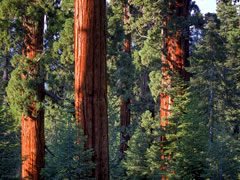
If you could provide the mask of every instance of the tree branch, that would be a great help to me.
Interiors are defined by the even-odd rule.
[[[44,91],[45,95],[46,95],[52,99],[53,101],[57,103],[58,102],[62,100],[64,100],[51,92],[46,90],[45,88]]]
[[[45,144],[45,148],[47,151],[48,152],[54,157],[56,157],[49,149]]]
[[[50,91],[47,91],[45,88],[44,91],[45,95],[46,95],[52,99],[55,103],[59,103],[59,101],[67,101],[73,106],[75,106],[75,104],[73,101],[72,103],[70,99],[60,97],[56,95]]]

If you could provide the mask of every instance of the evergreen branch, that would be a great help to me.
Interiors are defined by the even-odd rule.
[[[60,101],[66,101],[70,102],[71,105],[75,106],[75,103],[70,100],[72,99],[63,98],[58,96],[50,91],[47,91],[45,88],[44,90],[44,94],[51,98],[54,102],[58,103]]]
[[[50,150],[47,146],[46,144],[45,147],[45,148],[47,151],[48,152],[54,157],[56,157]]]
[[[147,39],[149,39],[149,37],[144,35],[141,35],[139,31],[136,29],[136,31],[140,37]]]
[[[42,58],[46,53],[47,50],[44,50],[41,54],[39,58],[38,58],[36,62],[39,63]]]
[[[46,95],[51,98],[54,102],[58,103],[59,101],[64,100],[53,93],[49,91],[48,92],[45,88],[44,91],[45,95]]]

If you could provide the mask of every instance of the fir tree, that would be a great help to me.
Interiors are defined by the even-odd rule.
[[[196,49],[191,58],[191,62],[193,75],[193,87],[195,87],[200,94],[201,102],[206,105],[202,107],[204,113],[206,117],[205,123],[208,125],[209,139],[208,145],[207,158],[209,165],[208,169],[203,177],[214,178],[225,178],[236,179],[238,170],[235,168],[239,162],[235,160],[237,157],[237,148],[231,133],[231,123],[227,122],[228,115],[227,117],[230,97],[229,99],[228,93],[232,86],[230,85],[228,80],[231,69],[225,67],[228,53],[226,48],[224,39],[219,32],[219,30],[221,23],[215,14],[207,14],[205,18],[206,22],[205,29],[203,32],[203,37],[196,46]],[[228,167],[223,165],[228,164]],[[231,141],[233,143],[227,143]]]
[[[226,89],[227,97],[227,104],[228,110],[226,116],[227,120],[231,122],[232,130],[235,135],[239,134],[239,121],[237,120],[239,116],[239,111],[237,110],[239,105],[239,68],[239,62],[238,60],[240,56],[239,48],[240,46],[240,38],[239,31],[240,33],[239,24],[239,5],[234,4],[230,1],[222,1],[218,3],[217,14],[221,22],[219,32],[224,42],[224,46],[226,47],[226,59],[225,63],[226,69],[224,76],[225,76],[228,88]]]
[[[65,101],[62,105],[54,105],[54,109],[49,108],[46,112],[47,119],[46,124],[47,124],[46,131],[46,166],[42,172],[45,178],[50,179],[63,179],[65,178],[70,179],[79,178],[83,179],[88,177],[94,167],[93,161],[89,161],[94,153],[92,149],[86,150],[84,146],[85,145],[86,137],[83,136],[83,132],[79,132],[79,127],[76,126],[75,119],[73,115],[74,109],[69,102]],[[79,142],[79,136],[80,134],[81,142]]]

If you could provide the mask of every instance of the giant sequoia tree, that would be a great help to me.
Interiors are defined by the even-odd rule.
[[[6,11],[12,15],[8,17],[2,17],[8,20],[9,26],[7,26],[8,30],[12,36],[16,38],[19,41],[12,41],[12,50],[15,55],[11,62],[15,68],[11,75],[11,78],[8,84],[7,90],[8,102],[9,100],[11,110],[17,119],[21,119],[21,144],[22,148],[21,152],[22,158],[22,178],[41,179],[40,174],[41,168],[44,168],[45,149],[44,134],[44,113],[42,104],[44,99],[44,77],[42,65],[43,60],[40,55],[43,50],[43,39],[44,17],[44,9],[40,6],[39,2],[33,3],[24,3],[21,1],[16,2],[14,1],[6,1],[1,4],[1,9],[4,13]],[[22,9],[13,8],[18,7],[21,4]]]
[[[86,148],[93,148],[95,153],[93,157],[93,162],[96,163],[96,167],[92,176],[98,179],[108,180],[109,176],[108,128],[107,111],[107,99],[106,95],[107,91],[106,82],[106,19],[106,0],[91,0],[85,1],[75,0],[75,22],[74,26],[75,34],[74,38],[75,44],[75,99],[76,119],[77,123],[80,123],[80,127],[84,130],[84,134],[88,136],[86,143]]]
[[[184,27],[183,20],[189,15],[189,10],[190,0],[178,0],[169,3],[169,8],[172,14],[167,16],[164,22],[166,28],[164,34],[163,52],[162,63],[162,84],[163,90],[161,94],[161,107],[160,112],[161,122],[161,126],[166,127],[169,123],[167,119],[171,116],[171,106],[174,100],[172,96],[168,92],[175,86],[176,82],[171,76],[174,76],[178,74],[185,80],[188,80],[189,78],[184,68],[187,64],[188,50],[188,43],[186,31],[188,27]],[[162,141],[165,141],[165,136],[161,136]],[[161,153],[165,152],[164,151],[165,147],[162,147]],[[163,154],[162,159],[163,161],[165,157]],[[166,169],[165,166],[160,169]],[[164,175],[161,179],[165,179]]]
[[[42,109],[36,108],[36,101],[32,101],[34,102],[30,105],[26,115],[22,115],[22,158],[23,162],[22,167],[22,178],[29,177],[32,179],[40,179],[40,172],[44,165],[45,152],[44,131],[44,112]],[[43,48],[43,31],[44,19],[42,14],[37,22],[32,20],[28,17],[24,17],[24,26],[28,32],[24,40],[24,44],[23,55],[31,60],[34,59],[37,54],[42,52]],[[43,102],[44,96],[44,84],[42,80],[36,88],[36,94],[39,100]],[[38,64],[34,64],[27,69],[28,73],[35,73],[38,77],[39,68]],[[31,78],[26,75],[22,73],[22,79]]]

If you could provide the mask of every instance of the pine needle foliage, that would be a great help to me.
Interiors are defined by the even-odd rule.
[[[49,108],[47,112],[47,116],[46,139],[47,152],[46,157],[46,163],[45,167],[42,172],[43,176],[48,179],[87,179],[91,173],[91,170],[95,167],[94,163],[90,160],[94,153],[92,149],[86,150],[84,146],[87,137],[83,136],[83,133],[76,125],[75,119],[73,115],[74,110],[65,103],[64,107],[53,105],[54,108]]]
[[[6,87],[3,85],[7,83],[2,80],[0,80],[0,84],[2,85],[0,88],[0,158],[0,179],[18,179],[20,174],[20,169],[21,161],[20,154],[21,150],[20,149],[20,128],[19,124],[11,115],[9,111],[9,107],[6,102],[6,97],[5,95],[6,93],[4,88]],[[2,72],[0,72],[0,75],[2,75]]]

